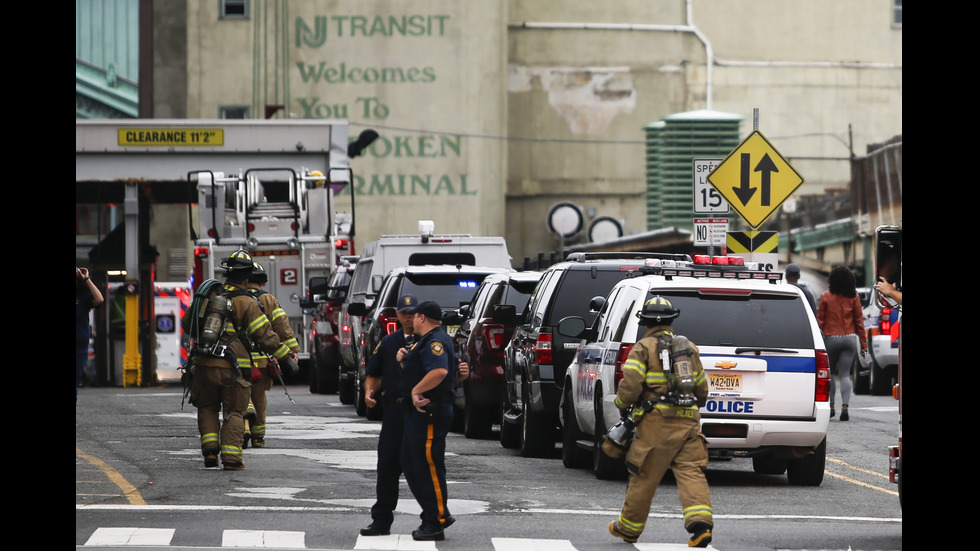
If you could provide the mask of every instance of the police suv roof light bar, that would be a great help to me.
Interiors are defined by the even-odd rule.
[[[662,275],[669,280],[676,276],[685,277],[731,279],[743,279],[766,280],[774,284],[782,280],[782,273],[759,270],[757,262],[745,262],[742,257],[734,256],[723,256],[695,255],[692,262],[657,259],[648,259],[639,271],[645,275]]]

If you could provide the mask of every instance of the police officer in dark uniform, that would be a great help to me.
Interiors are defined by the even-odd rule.
[[[413,327],[420,340],[409,350],[397,353],[403,368],[403,392],[411,396],[411,408],[406,416],[402,448],[402,465],[406,480],[421,509],[421,525],[411,533],[415,540],[437,541],[445,539],[443,529],[456,522],[449,512],[444,455],[447,435],[453,422],[453,387],[458,366],[452,339],[441,327],[442,311],[437,303],[425,300],[412,310],[414,314]]]
[[[397,359],[398,350],[410,347],[415,338],[413,328],[413,310],[419,303],[414,295],[404,295],[398,299],[396,312],[401,328],[380,341],[368,359],[366,367],[365,400],[368,407],[375,407],[379,400],[382,404],[382,424],[378,442],[376,501],[371,510],[372,523],[359,531],[363,536],[388,535],[394,519],[393,514],[398,502],[399,480],[402,473],[401,448],[406,413],[396,404],[398,398],[409,399],[409,394],[401,392],[402,369]]]

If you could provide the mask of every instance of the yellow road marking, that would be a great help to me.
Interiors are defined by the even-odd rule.
[[[869,484],[838,474],[825,470],[825,474],[854,484],[860,486],[880,491],[892,495],[897,496],[898,492]],[[843,461],[827,457],[827,461],[832,462],[850,469],[886,479],[887,481],[889,476],[851,465]]]
[[[109,479],[118,486],[129,501],[131,505],[146,505],[146,503],[136,488],[131,484],[117,471],[99,459],[84,453],[76,446],[76,456],[84,459],[101,470]]]

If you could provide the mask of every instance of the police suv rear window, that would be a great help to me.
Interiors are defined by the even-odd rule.
[[[610,270],[596,270],[593,277],[593,270],[567,270],[559,288],[555,293],[548,322],[543,325],[555,325],[563,318],[569,316],[581,316],[585,318],[587,325],[591,325],[596,314],[588,311],[589,301],[596,296],[606,297],[615,284],[624,279],[628,272],[620,271],[617,266]]]
[[[408,294],[414,295],[421,301],[432,300],[437,302],[442,308],[457,308],[472,301],[475,291],[484,278],[485,274],[453,274],[409,274],[404,277],[397,296]]]
[[[673,323],[674,333],[686,336],[699,346],[768,347],[798,349],[811,349],[815,347],[808,317],[804,307],[809,307],[797,296],[754,292],[749,295],[702,295],[696,292],[665,292],[660,294],[666,297],[682,313]],[[637,340],[642,337],[647,328],[639,326]]]

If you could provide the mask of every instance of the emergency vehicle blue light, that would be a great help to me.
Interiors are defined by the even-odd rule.
[[[461,280],[458,285],[462,288],[471,288],[475,289],[477,287],[477,283],[476,281],[468,280]]]

